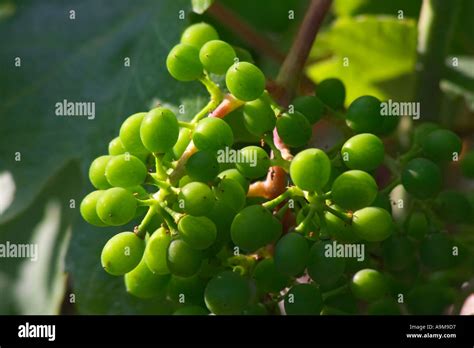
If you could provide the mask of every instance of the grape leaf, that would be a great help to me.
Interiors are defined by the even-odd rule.
[[[346,103],[348,104],[357,97],[364,94],[372,94],[382,99],[393,98],[410,98],[413,84],[413,80],[401,78],[414,71],[416,56],[416,23],[412,20],[401,20],[391,17],[360,16],[355,18],[345,17],[337,19],[331,27],[317,38],[312,53],[312,57],[327,57],[309,66],[307,71],[310,77],[316,82],[329,77],[337,77],[343,80],[346,85],[347,91]],[[403,86],[403,88],[393,88],[390,83]],[[319,52],[319,42],[322,42],[321,47],[324,52]]]
[[[189,22],[190,3],[186,0],[139,1],[117,0],[112,7],[107,0],[87,0],[72,3],[65,0],[11,2],[14,8],[0,23],[1,36],[0,73],[0,125],[0,173],[8,172],[12,179],[14,189],[7,198],[2,187],[0,201],[0,225],[2,230],[8,226],[13,241],[22,236],[18,229],[25,229],[32,236],[32,226],[16,225],[17,219],[37,213],[36,200],[51,179],[58,190],[66,192],[68,188],[76,188],[78,192],[74,197],[78,203],[92,187],[78,176],[69,174],[64,180],[59,180],[67,163],[77,161],[81,167],[75,170],[85,178],[88,167],[93,158],[106,152],[108,142],[117,135],[120,124],[130,114],[148,109],[158,101],[175,106],[184,105],[183,119],[190,119],[206,101],[204,88],[196,82],[182,83],[173,80],[166,70],[165,61],[170,48],[179,41],[180,32]],[[85,313],[147,313],[146,307],[167,312],[166,306],[138,306],[133,298],[118,305],[114,302],[126,296],[122,282],[114,278],[109,286],[110,277],[103,275],[98,262],[104,239],[109,234],[82,223],[77,208],[73,214],[78,224],[73,226],[67,268],[71,275],[79,310]],[[95,102],[95,117],[77,116],[56,116],[56,105],[64,100],[75,102]],[[9,274],[8,278],[0,277],[0,283],[18,281]],[[58,237],[54,250],[59,251],[62,239]],[[47,276],[50,281],[60,273]],[[0,269],[4,273],[6,267],[2,262]],[[53,271],[58,269],[57,264],[51,265]]]
[[[214,1],[215,0],[191,0],[192,6],[193,11],[198,14],[202,14],[211,6]]]

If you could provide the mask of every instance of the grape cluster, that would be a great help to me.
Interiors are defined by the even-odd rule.
[[[154,298],[166,299],[175,305],[175,314],[185,315],[226,314],[401,314],[441,313],[456,300],[455,288],[467,273],[461,262],[468,265],[464,252],[453,253],[458,245],[454,237],[445,231],[447,226],[471,223],[471,202],[460,192],[443,189],[443,170],[462,149],[458,135],[427,122],[414,131],[411,148],[396,159],[389,156],[381,139],[396,129],[398,119],[380,116],[380,100],[372,96],[360,96],[345,110],[345,87],[339,79],[326,79],[317,86],[316,95],[297,96],[288,107],[280,106],[265,89],[265,76],[246,51],[222,41],[214,28],[206,23],[198,23],[187,28],[182,35],[181,42],[171,49],[165,63],[169,72],[178,81],[201,81],[211,94],[211,102],[189,122],[180,121],[172,110],[161,106],[129,116],[121,125],[119,135],[109,143],[108,154],[96,158],[90,166],[89,179],[96,189],[83,199],[80,209],[84,219],[94,226],[136,226],[111,237],[102,250],[101,261],[104,271],[115,276],[124,276],[126,290],[132,295],[143,299]],[[313,126],[323,118],[341,126],[347,136],[332,149],[309,148]],[[401,221],[394,221],[389,193],[400,183],[408,194],[403,210],[407,212]],[[375,176],[382,166],[392,170],[392,181],[381,189]],[[273,184],[277,170],[283,170],[284,186],[273,196],[264,190]],[[460,165],[465,176],[474,177],[474,156],[470,153]],[[227,101],[233,107],[219,115],[211,112]],[[360,255],[339,254],[339,249],[361,248]],[[223,74],[226,88],[221,90],[216,81]],[[222,153],[234,153],[235,159],[222,160]]]

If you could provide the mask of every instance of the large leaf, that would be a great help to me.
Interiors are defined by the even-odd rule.
[[[130,114],[148,109],[158,101],[175,106],[182,104],[185,108],[184,118],[189,118],[206,102],[205,91],[197,82],[180,83],[172,79],[166,70],[165,59],[170,49],[179,39],[180,33],[186,24],[191,4],[186,0],[145,0],[138,2],[130,0],[117,0],[113,2],[102,0],[87,0],[72,3],[65,0],[14,2],[14,12],[0,23],[1,38],[0,73],[0,172],[9,172],[16,189],[5,197],[0,197],[0,224],[7,225],[13,241],[21,236],[17,229],[24,229],[30,232],[21,238],[27,241],[33,230],[34,224],[26,226],[14,225],[21,216],[31,217],[37,209],[35,201],[40,193],[45,190],[46,184],[62,172],[62,168],[73,159],[79,162],[80,169],[76,168],[77,176],[69,173],[65,180],[52,182],[60,192],[75,187],[81,192],[75,196],[78,205],[85,192],[92,190],[90,185],[84,186],[78,175],[85,177],[91,160],[98,155],[106,152],[108,141],[117,135],[120,124]],[[79,309],[85,313],[137,313],[170,311],[164,306],[139,305],[126,294],[121,280],[109,277],[100,269],[99,256],[105,239],[118,230],[102,231],[82,223],[76,208],[74,212],[78,224],[73,228],[67,267],[72,275],[75,298]],[[95,102],[96,118],[55,116],[55,104],[65,99],[72,102]],[[4,276],[0,276],[0,283],[15,281],[14,275]],[[21,67],[14,66],[15,57],[21,58]],[[126,58],[130,58],[130,67],[123,65]],[[42,212],[56,209],[54,204]],[[19,152],[22,161],[14,161]],[[180,18],[183,10],[186,15],[185,19]],[[6,266],[2,263],[0,269],[4,271]],[[52,270],[57,270],[57,265],[52,265]],[[51,275],[50,280],[60,273]],[[75,19],[70,18],[74,11]]]
[[[345,82],[347,89],[347,104],[362,94],[372,94],[383,99],[390,98],[410,98],[413,81],[402,77],[414,71],[416,55],[416,26],[413,20],[399,20],[393,17],[384,17],[360,16],[355,18],[349,17],[344,17],[335,21],[333,25],[316,40],[312,55],[320,58],[320,61],[308,67],[308,75],[317,82],[328,77],[338,77]],[[318,52],[320,45],[323,52]],[[402,86],[402,88],[394,88],[394,86]],[[327,56],[326,60],[321,58]]]
[[[335,0],[334,5],[334,12],[339,16],[355,16],[363,14],[383,14],[395,16],[399,16],[401,10],[404,17],[409,17],[416,18],[418,17],[422,1],[420,0],[386,0],[382,1],[378,0]]]

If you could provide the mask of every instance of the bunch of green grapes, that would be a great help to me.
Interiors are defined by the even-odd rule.
[[[443,171],[458,158],[462,142],[455,133],[432,124],[423,124],[414,131],[411,148],[396,159],[387,154],[382,138],[392,134],[397,127],[397,119],[381,116],[379,100],[372,96],[360,96],[345,109],[345,87],[339,79],[326,79],[319,84],[314,95],[297,96],[288,107],[279,105],[265,89],[265,77],[246,51],[222,41],[214,28],[206,23],[198,23],[187,28],[176,46],[172,48],[166,60],[169,73],[179,81],[200,81],[210,93],[210,103],[189,122],[178,120],[174,111],[161,106],[129,116],[120,127],[119,135],[109,143],[108,154],[96,158],[90,166],[89,179],[96,189],[83,199],[80,209],[84,220],[95,226],[127,226],[104,245],[100,258],[104,270],[112,276],[123,276],[127,293],[143,299],[159,298],[170,302],[179,315],[236,314],[410,314],[442,313],[459,299],[457,288],[468,277],[472,259],[455,233],[458,226],[472,224],[472,202],[463,193],[443,188]],[[331,149],[324,150],[310,146],[313,126],[323,118],[342,127],[346,136]],[[258,188],[271,186],[278,166],[285,177],[279,195],[269,195]],[[467,155],[460,166],[467,177],[474,177],[474,155]],[[376,176],[384,166],[391,171],[390,183],[381,188]],[[219,115],[213,113],[226,95],[232,109]],[[392,189],[400,185],[404,188],[404,198],[396,201],[390,197]],[[220,87],[213,80],[224,75],[225,86]],[[403,209],[403,217],[395,219],[394,209]]]

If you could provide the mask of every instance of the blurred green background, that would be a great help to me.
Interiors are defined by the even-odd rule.
[[[172,309],[167,302],[136,300],[126,294],[122,278],[115,278],[105,273],[100,266],[100,252],[106,241],[116,232],[115,228],[96,228],[85,223],[78,214],[81,198],[92,188],[87,180],[87,170],[92,159],[107,151],[107,144],[118,132],[119,126],[129,114],[147,110],[158,101],[171,106],[184,105],[188,119],[208,101],[205,91],[197,82],[181,83],[171,79],[164,66],[169,49],[178,41],[183,28],[192,22],[204,20],[214,24],[224,39],[248,49],[268,76],[274,78],[302,18],[308,1],[304,0],[223,0],[217,2],[246,22],[273,47],[276,54],[271,54],[251,45],[217,16],[212,9],[203,15],[193,14],[191,0],[82,0],[78,1],[58,0],[39,1],[27,0],[5,0],[0,2],[0,243],[38,243],[40,256],[37,262],[15,258],[0,258],[0,314],[138,314],[171,313]],[[422,0],[339,0],[334,3],[312,50],[306,71],[308,77],[316,83],[327,77],[339,77],[345,82],[348,94],[347,104],[361,94],[372,94],[382,99],[412,101],[415,93],[417,24]],[[443,93],[442,110],[437,121],[461,133],[469,145],[474,130],[474,25],[474,2],[469,0],[452,0],[458,7],[446,59],[448,69],[441,82]],[[55,104],[64,100],[95,102],[97,116],[92,120],[82,117],[59,117],[55,115]],[[452,57],[458,58],[459,66],[451,68]],[[346,68],[342,63],[346,57],[351,62]],[[126,58],[130,59],[130,67],[123,66]],[[293,11],[294,18],[289,19],[289,11]]]

